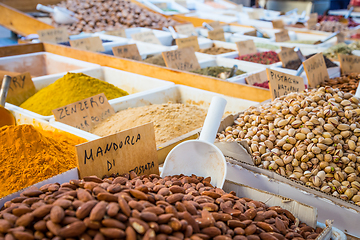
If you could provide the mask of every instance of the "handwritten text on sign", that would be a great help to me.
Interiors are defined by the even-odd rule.
[[[246,82],[250,85],[254,85],[256,83],[262,83],[268,81],[266,70],[263,70],[263,71],[253,74],[250,75],[245,78]]]
[[[1,70],[0,72],[0,86],[1,86],[4,75],[8,75],[11,76],[11,80],[6,100],[6,102],[19,106],[20,105],[30,97],[36,93],[35,85],[34,84],[31,77],[30,73],[28,72],[22,74],[16,73],[13,74],[5,71],[3,75]]]
[[[83,39],[70,40],[70,43],[71,47],[89,51],[100,52],[105,51],[105,50],[102,44],[102,40],[97,36],[96,37],[82,38]]]
[[[60,28],[59,28],[40,30],[38,31],[39,39],[42,42],[50,42],[54,43],[67,42],[69,38],[69,35],[66,28],[64,27]]]
[[[105,175],[129,173],[130,171],[134,171],[137,175],[150,174],[154,173],[158,174],[159,172],[154,130],[153,123],[149,123],[144,125],[127,130],[76,146],[79,174],[81,179],[86,176],[95,175],[101,178]]]
[[[124,38],[128,37],[126,35],[125,29],[118,29],[116,30],[106,31],[105,34],[108,35],[116,36]]]
[[[325,62],[324,57],[322,53],[318,53],[310,58],[303,62],[304,70],[306,74],[310,88],[314,88],[316,87],[326,80],[329,80],[329,77]]]
[[[195,51],[198,51],[200,49],[197,36],[189,36],[191,37],[183,38],[177,38],[176,41],[176,45],[177,43],[179,50],[180,48],[193,47]]]
[[[277,33],[275,33],[275,41],[278,42],[285,42],[290,40],[290,37],[287,30],[283,30]]]
[[[257,53],[257,50],[255,44],[253,40],[248,40],[244,41],[236,42],[237,50],[238,48],[239,56],[240,56],[244,55]]]
[[[208,31],[208,38],[212,40],[225,41],[225,36],[223,28],[217,28],[211,31]]]
[[[109,104],[105,95],[102,93],[92,97],[58,108],[52,111],[57,121],[64,123],[82,130],[88,131],[94,127],[97,124],[116,113],[110,104]]]
[[[213,22],[209,22],[208,24],[215,29],[216,28],[220,28],[221,26],[220,21],[211,21]]]
[[[342,74],[357,73],[359,72],[360,66],[360,58],[359,56],[351,55],[347,55],[339,54],[338,59],[339,57],[340,62],[340,66]]]
[[[194,51],[193,47],[186,47],[188,48],[183,48],[171,51],[163,52],[162,55],[166,64],[167,67],[176,69],[181,70],[190,71],[200,69],[200,64],[199,64]]]
[[[284,23],[282,19],[276,19],[278,20],[273,20],[272,22],[273,28],[282,29],[284,29]]]
[[[281,96],[286,95],[292,92],[300,92],[306,89],[305,88],[304,82],[302,77],[295,76],[281,72],[269,69],[266,69],[269,81],[269,86],[272,99],[273,100]]]
[[[187,24],[177,25],[176,24],[175,29],[179,34],[183,34],[189,36],[190,36],[194,33],[195,35],[196,31],[193,24],[191,23]]]
[[[125,45],[113,47],[112,49],[114,56],[121,57],[134,60],[141,61],[142,59],[139,52],[136,44],[128,44],[130,45]]]
[[[141,32],[132,34],[131,36],[133,40],[149,43],[156,44],[160,44],[161,46],[161,42],[159,40],[152,31],[144,31],[146,32]]]
[[[282,63],[283,68],[284,67],[290,62],[298,60],[299,58],[297,54],[294,50],[294,48],[281,48],[281,50],[278,54],[279,57]]]

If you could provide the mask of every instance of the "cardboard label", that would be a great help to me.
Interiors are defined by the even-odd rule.
[[[253,19],[256,20],[260,19],[259,13],[255,11],[250,11],[252,12],[247,12],[249,19]]]
[[[42,42],[60,43],[61,42],[68,42],[69,38],[69,35],[66,28],[65,27],[61,27],[61,28],[48,29],[42,30],[37,31],[37,32],[39,36],[39,40]]]
[[[161,42],[159,40],[152,31],[144,31],[146,32],[142,32],[136,33],[131,35],[132,39],[138,41],[149,43],[156,44],[160,44],[161,46]]]
[[[121,28],[123,29],[120,29],[108,31],[105,32],[106,35],[116,36],[118,37],[127,38],[126,34],[125,29]]]
[[[273,100],[281,96],[286,95],[292,92],[300,92],[306,89],[305,88],[304,82],[302,77],[296,76],[295,76],[281,72],[270,69],[266,69],[268,78],[269,80],[269,86],[272,99]]]
[[[82,38],[83,39],[70,40],[70,46],[78,49],[90,51],[99,52],[105,51],[105,50],[102,44],[102,40],[98,36],[94,36],[96,37]]]
[[[136,44],[129,44],[127,45],[117,46],[112,48],[112,49],[114,56],[130,59],[140,61],[142,60],[141,56],[139,52]]]
[[[194,49],[194,51],[198,51],[200,49],[197,36],[191,36],[187,38],[180,38],[176,39],[176,44],[177,44],[179,49],[189,47],[193,47]]]
[[[167,9],[167,3],[165,2],[153,2],[153,4],[157,7],[161,9]]]
[[[212,40],[225,41],[225,36],[223,28],[217,28],[211,31],[208,31],[208,38]]]
[[[201,68],[196,57],[193,47],[188,47],[179,49],[176,50],[163,52],[162,55],[166,64],[167,67],[176,69],[180,70],[189,71],[196,70]]]
[[[116,113],[109,103],[104,93],[96,95],[56,109],[52,110],[52,111],[57,122],[58,121],[77,128],[83,130],[88,131],[92,129],[96,125],[107,118]]]
[[[245,78],[245,79],[247,83],[247,84],[252,85],[254,85],[256,83],[262,83],[268,81],[268,79],[267,75],[266,70],[250,75]]]
[[[256,38],[257,34],[257,30],[251,30],[253,31],[245,32],[244,35],[251,36],[255,36]]]
[[[284,27],[284,22],[280,19],[276,20],[273,20],[272,22],[273,28],[282,29],[284,29],[285,25]]]
[[[77,159],[80,179],[86,176],[96,175],[101,178],[105,175],[130,173],[128,172],[133,171],[138,175],[159,174],[158,163],[153,123],[149,123],[133,128],[89,142],[81,144],[76,146]]]
[[[191,23],[187,24],[177,25],[174,27],[176,31],[180,34],[187,35],[185,36],[190,36],[194,33],[196,33],[196,31],[193,24]]]
[[[275,41],[278,42],[285,42],[290,40],[290,37],[287,30],[283,30],[277,33],[275,33]]]
[[[311,20],[311,18],[316,19],[318,19],[318,13],[311,13],[309,17]]]
[[[318,23],[318,19],[316,18],[310,18],[307,22],[307,28],[310,29]]]
[[[216,28],[220,28],[221,26],[220,21],[211,21],[213,22],[209,22],[208,24],[215,29]]]
[[[24,102],[30,97],[34,95],[36,92],[35,86],[32,80],[31,76],[29,72],[23,73],[22,74],[9,72],[5,71],[0,71],[0,85],[1,87],[4,75],[8,75],[11,77],[11,81],[8,92],[6,100],[6,102],[13,104],[17,106],[21,105]]]
[[[257,50],[255,44],[253,40],[245,40],[247,41],[242,41],[236,42],[237,50],[238,48],[239,56],[240,56],[244,55],[257,53]]]
[[[354,73],[358,73],[360,68],[360,57],[355,55],[348,55],[340,54],[339,53],[338,58],[340,62],[341,73],[344,74]]]
[[[299,58],[297,54],[294,50],[294,48],[283,48],[282,46],[280,53],[279,51],[278,55],[282,63],[282,66],[285,67],[289,62],[298,60]]]
[[[322,53],[318,53],[310,58],[303,62],[304,70],[306,74],[308,81],[310,87],[313,88],[317,87],[320,84],[326,80],[329,80],[329,76],[327,70],[323,55]]]
[[[185,8],[187,8],[187,0],[175,0],[175,2]]]
[[[341,43],[345,42],[345,33],[344,32],[340,32],[339,34],[338,32],[337,39],[337,43]]]

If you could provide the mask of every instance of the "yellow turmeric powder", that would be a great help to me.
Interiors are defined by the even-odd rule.
[[[102,93],[104,93],[108,100],[128,95],[127,92],[109,83],[86,75],[82,73],[68,73],[53,83],[39,91],[19,106],[23,108],[45,116],[52,115],[52,110],[87,98]]]
[[[33,125],[19,125],[17,126],[5,126],[0,129],[0,197],[2,197],[64,172],[77,166],[76,161],[75,145],[85,142],[87,140],[65,133],[60,133],[35,129]]]

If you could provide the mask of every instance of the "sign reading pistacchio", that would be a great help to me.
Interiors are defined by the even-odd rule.
[[[315,88],[319,85],[326,80],[329,80],[329,77],[325,62],[324,57],[322,53],[318,53],[310,58],[303,62],[304,70],[306,74],[308,81],[309,85],[311,88]]]
[[[302,77],[292,75],[277,71],[271,69],[267,69],[267,74],[269,81],[269,86],[272,100],[281,96],[286,95],[292,92],[300,92],[306,89],[305,88],[304,82]]]
[[[30,97],[34,95],[36,92],[35,86],[32,80],[30,73],[28,72],[20,74],[18,73],[3,71],[0,70],[0,86],[1,86],[3,79],[4,75],[7,75],[11,77],[11,80],[6,100],[6,102],[19,106],[20,105]]]
[[[52,110],[52,111],[57,122],[58,121],[77,128],[83,130],[88,131],[96,125],[107,118],[116,113],[109,103],[104,93],[100,94],[96,95],[68,105]]]
[[[195,52],[193,47],[185,47],[187,48],[183,48],[171,51],[163,52],[162,55],[164,59],[165,63],[168,68],[172,68],[180,70],[189,71],[196,70],[201,68],[196,57]]]
[[[76,147],[77,160],[79,173],[79,177],[81,178],[94,175],[100,178],[106,175],[109,176],[113,174],[122,174],[134,171],[138,176],[142,175],[159,174],[159,171],[153,123],[149,123],[95,140],[78,145]]]

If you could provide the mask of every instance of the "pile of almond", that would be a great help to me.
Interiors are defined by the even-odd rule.
[[[127,239],[131,240],[142,239],[168,239],[172,240],[181,239],[214,239],[218,240],[227,239],[250,240],[315,239],[323,229],[314,229],[295,218],[291,212],[276,206],[268,207],[263,203],[244,197],[237,197],[234,192],[226,193],[221,189],[212,187],[210,183],[210,178],[191,176],[176,176],[161,178],[157,175],[139,176],[132,172],[123,176],[101,179],[93,176],[61,184],[46,184],[39,189],[33,188],[27,190],[17,197],[6,203],[0,214],[0,239],[17,239],[21,240],[42,239],[51,239],[56,240],[69,239]]]

